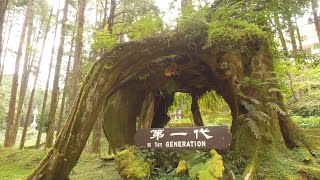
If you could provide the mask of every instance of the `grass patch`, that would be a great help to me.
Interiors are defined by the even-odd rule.
[[[12,180],[21,179],[25,179],[32,171],[45,155],[47,151],[43,149],[30,149],[20,150],[13,148],[5,148],[1,147],[0,150],[0,179]],[[83,180],[91,179],[108,180],[114,180],[121,179],[114,167],[114,163],[109,161],[104,161],[99,158],[95,155],[84,151],[81,156],[77,164],[71,172],[69,176],[70,179]]]
[[[25,177],[29,174],[30,174],[32,170],[41,160],[44,156],[46,152],[45,150],[34,150],[28,149],[24,150],[20,150],[12,148],[0,148],[0,177],[3,179],[11,180],[12,179],[21,179]]]

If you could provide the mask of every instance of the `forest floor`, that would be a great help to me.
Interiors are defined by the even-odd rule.
[[[47,152],[43,149],[28,149],[20,150],[16,147],[12,148],[6,148],[2,147],[4,142],[1,142],[0,147],[0,179],[12,180],[25,179],[26,176],[30,174],[32,170],[40,161]],[[102,160],[96,155],[89,152],[86,149],[82,154],[77,164],[70,174],[70,179],[85,180],[85,179],[114,180],[121,179],[116,170],[112,161],[108,161]],[[320,128],[315,129],[305,129],[309,136],[314,137],[313,140],[317,139],[316,143],[319,145],[318,151],[320,148]],[[29,141],[32,142],[32,139]],[[1,131],[0,135],[2,135]]]
[[[3,148],[4,134],[4,128],[0,128],[0,179],[11,180],[18,180],[23,179],[30,174],[33,169],[41,160],[45,155],[47,151],[43,149],[34,149],[29,147],[35,146],[37,135],[37,130],[30,128],[28,131],[25,147],[27,147],[23,150],[19,150],[19,145],[21,134],[21,129],[18,133],[17,142],[15,146],[11,148]],[[89,152],[87,147],[83,152],[77,164],[71,172],[69,177],[70,179],[83,180],[91,179],[93,180],[97,179],[102,180],[114,180],[121,179],[116,170],[112,161],[108,161],[102,160],[95,154]],[[45,139],[46,136],[44,132],[42,135],[42,143]],[[104,147],[107,147],[104,137],[102,143]],[[106,157],[106,153],[101,154],[102,158]],[[102,148],[105,153],[107,148]]]
[[[46,152],[44,149],[30,149],[20,150],[16,148],[6,148],[0,147],[0,179],[13,180],[25,179],[25,177],[29,175],[34,167],[39,163],[44,156]],[[94,154],[90,154],[87,152],[83,152],[75,168],[71,171],[70,175],[70,179],[83,180],[91,179],[108,180],[114,180],[121,179],[116,170],[112,161],[106,161],[102,160]]]

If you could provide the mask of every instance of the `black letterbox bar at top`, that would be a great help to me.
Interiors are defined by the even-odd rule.
[[[227,126],[202,126],[200,127],[178,128],[155,128],[141,129],[137,131],[134,137],[135,145],[139,147],[143,147],[155,149],[176,149],[180,148],[187,149],[224,149],[229,148],[231,141],[231,135],[228,131]]]

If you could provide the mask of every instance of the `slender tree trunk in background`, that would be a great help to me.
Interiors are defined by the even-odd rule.
[[[72,100],[75,98],[79,88],[80,70],[81,62],[81,58],[83,42],[83,37],[84,19],[84,15],[86,4],[86,0],[79,0],[78,3],[78,7],[77,26],[76,41],[74,57],[73,72],[73,84],[72,82],[73,87],[72,88],[73,92],[73,96]]]
[[[317,0],[311,0],[312,13],[314,18],[314,22],[317,33],[318,39],[320,43],[320,23],[318,17],[318,11],[317,13],[318,4]]]
[[[297,37],[299,45],[299,50],[303,50],[302,39],[299,27],[297,21],[297,17],[295,13],[294,15],[296,27]]]
[[[287,73],[289,79],[290,89],[295,100],[296,101],[298,101],[299,97],[298,98],[298,93],[294,90],[293,83],[293,77],[292,73],[288,72]]]
[[[123,15],[122,18],[122,22],[125,22],[126,12],[125,14],[126,9],[126,5],[124,4],[123,8],[123,12],[125,12],[121,15]],[[118,36],[120,36],[119,39],[119,43],[123,43],[124,41],[124,34],[122,31],[121,34]],[[113,25],[112,23],[111,30],[108,31],[110,31],[110,35],[111,34],[113,26]],[[109,17],[110,19],[110,16]],[[113,17],[114,19],[114,16]]]
[[[1,65],[2,63],[1,62],[3,47],[3,30],[5,18],[5,13],[7,8],[8,2],[8,0],[0,0],[0,71],[3,67]],[[1,78],[0,80],[0,85],[1,83]]]
[[[279,37],[283,50],[285,54],[288,54],[288,50],[287,46],[282,30],[283,29],[280,22],[279,17],[279,15],[275,13],[274,16],[275,25],[278,33]]]
[[[50,25],[53,9],[53,7],[52,6],[50,13],[48,23],[46,27],[43,41],[40,55],[37,67],[35,74],[35,77],[33,87],[30,98],[27,112],[25,120],[24,125],[23,131],[20,143],[20,149],[22,149],[24,148],[25,140],[27,132],[29,121],[31,117],[32,107],[33,107],[33,103],[35,92],[35,90],[39,75],[40,67],[42,61],[44,49],[47,37],[47,35],[50,29]],[[39,33],[40,35],[41,27],[41,26],[40,25]],[[37,41],[38,43],[38,40],[39,36],[38,36]],[[36,55],[33,55],[33,59],[34,57]]]
[[[2,50],[1,48],[2,52],[1,50],[2,54],[1,55],[3,54],[3,48],[4,42],[7,36],[7,31],[8,27],[7,29],[9,23],[10,15],[10,11],[5,11],[4,19],[5,21],[3,26],[2,35]],[[1,63],[1,59],[0,57],[0,61]]]
[[[2,84],[3,73],[4,69],[4,65],[5,61],[3,58],[3,62],[2,60],[0,67],[1,65],[0,72],[0,88]]]
[[[26,115],[24,122],[24,125],[21,138],[20,142],[20,146],[19,149],[23,149],[24,148],[25,140],[26,136],[29,123],[31,117],[33,102],[35,91],[35,87],[36,81],[33,83],[35,83],[33,88],[31,94],[29,101],[29,103]]]
[[[69,0],[65,0],[65,4],[64,6],[62,23],[60,39],[60,43],[58,51],[57,60],[55,71],[53,86],[52,92],[51,99],[49,114],[49,118],[48,122],[49,122],[46,140],[46,148],[48,148],[52,147],[53,143],[55,128],[55,117],[58,101],[59,86],[59,82],[61,66],[62,56],[63,58],[64,43],[67,27],[66,25],[67,21],[68,10]]]
[[[7,118],[7,123],[5,136],[4,145],[6,147],[10,147],[14,145],[13,137],[14,129],[14,115],[15,111],[16,99],[18,83],[18,77],[20,66],[20,60],[22,55],[22,51],[25,37],[26,29],[31,15],[33,3],[33,0],[29,0],[28,2],[27,9],[24,21],[23,27],[21,33],[18,51],[17,53],[15,65],[15,71],[13,76],[11,93],[10,97],[9,108]]]
[[[192,100],[191,109],[193,117],[194,124],[197,126],[204,126],[204,125],[200,111],[198,101],[199,97],[196,94],[192,93],[191,92]]]
[[[33,41],[35,41],[34,45],[29,48],[29,50],[28,54],[30,54],[28,59],[25,60],[29,62],[27,69],[24,77],[23,75],[21,79],[25,80],[23,81],[25,82],[21,82],[20,90],[19,101],[18,107],[17,114],[15,117],[15,127],[14,136],[14,140],[15,142],[16,138],[20,124],[19,122],[22,109],[24,100],[25,100],[25,96],[27,88],[29,81],[30,74],[32,70],[32,66],[33,67],[36,54],[36,48],[40,39],[41,32],[43,24],[43,21],[41,21],[39,25],[40,28],[39,28],[37,36],[35,40]],[[31,56],[30,52],[33,46],[35,48]],[[23,96],[20,100],[20,96],[23,92]],[[20,105],[20,101],[21,99],[22,103]],[[19,104],[20,106],[21,109],[19,109]]]
[[[69,57],[67,66],[67,70],[65,79],[64,83],[64,87],[62,99],[61,106],[60,110],[58,123],[57,130],[57,135],[58,135],[61,129],[63,120],[64,117],[63,117],[65,109],[65,101],[67,93],[68,79],[69,81],[70,73],[70,65],[72,57],[72,52],[74,47],[74,43],[76,28],[76,24],[73,30],[71,42],[69,53]],[[75,21],[77,25],[77,22],[78,18],[77,17]]]
[[[53,44],[51,52],[51,56],[49,66],[49,70],[46,85],[43,101],[40,117],[40,121],[38,129],[38,133],[37,137],[36,146],[37,149],[41,147],[40,146],[42,132],[44,120],[43,120],[45,117],[45,113],[47,101],[49,86],[51,73],[53,60],[55,48],[55,42],[57,33],[58,23],[59,10],[60,4],[60,0],[59,0],[58,4],[58,8],[57,13],[55,17],[55,26],[54,33]]]
[[[57,133],[58,135],[61,129],[62,124],[64,116],[63,117],[65,108],[65,102],[67,91],[68,81],[70,73],[70,66],[71,58],[71,54],[73,47],[73,39],[71,43],[72,44],[70,50],[69,60],[68,62],[66,75],[65,80],[63,93],[61,105],[59,116],[59,118],[57,128]]]
[[[21,78],[21,83],[20,87],[18,103],[17,112],[15,116],[14,125],[14,129],[13,138],[14,144],[15,142],[17,133],[20,125],[19,120],[20,122],[20,117],[22,110],[24,102],[28,84],[30,72],[29,67],[29,61],[31,61],[30,55],[31,53],[31,39],[33,31],[33,15],[31,15],[28,27],[27,38],[25,52],[25,58],[23,64],[23,72]]]
[[[105,0],[105,2],[103,12],[103,18],[101,27],[98,29],[102,30],[104,29],[107,23],[108,13],[107,15],[108,9],[108,0]],[[100,50],[100,57],[103,55],[104,51],[104,50],[102,47]],[[110,29],[108,29],[108,30],[110,34]],[[101,20],[101,15],[100,18]]]
[[[93,128],[92,141],[91,149],[93,153],[98,154],[99,158],[101,154],[101,140],[102,124],[104,115],[103,113],[103,109],[102,109]]]
[[[106,25],[108,16],[107,11],[108,13],[108,0],[105,0],[104,9],[103,20],[101,29],[103,29]]]
[[[7,37],[6,46],[3,57],[3,59],[0,71],[0,86],[1,88],[1,84],[3,76],[4,66],[7,54],[8,49],[8,45],[10,38],[11,32],[13,25],[13,21],[15,14],[16,13],[13,13],[11,21],[9,28]]]
[[[110,9],[108,20],[108,30],[110,33],[111,34],[112,34],[112,30],[114,23],[114,18],[116,6],[116,0],[111,0]]]
[[[287,17],[289,18],[286,18],[288,25],[288,29],[289,33],[292,46],[293,55],[294,54],[296,54],[298,50],[295,36],[294,29],[295,29],[292,22],[291,17]]]

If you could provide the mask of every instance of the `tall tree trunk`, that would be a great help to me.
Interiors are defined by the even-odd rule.
[[[297,33],[297,37],[299,45],[299,50],[303,50],[302,39],[300,31],[297,20],[297,18],[296,14],[294,14],[295,22],[295,28],[297,29],[295,29]]]
[[[41,137],[42,133],[44,120],[43,120],[45,117],[45,113],[47,101],[49,86],[51,73],[53,60],[55,48],[55,43],[54,43],[56,39],[58,24],[59,9],[60,5],[60,0],[59,0],[58,4],[58,8],[57,13],[55,17],[55,25],[54,34],[53,43],[51,51],[51,56],[49,66],[49,70],[47,79],[46,86],[44,94],[43,102],[41,110],[39,127],[38,128],[38,133],[37,137],[36,146],[37,149],[40,148]]]
[[[57,128],[57,134],[59,134],[61,129],[64,116],[65,106],[65,102],[68,86],[68,81],[70,73],[70,66],[71,58],[71,54],[73,47],[73,41],[72,39],[71,45],[69,59],[67,66],[67,70],[65,80],[63,93],[61,105],[60,110],[58,123]]]
[[[316,0],[311,0],[312,13],[314,18],[314,22],[318,38],[318,39],[320,43],[320,21],[319,23],[317,8],[318,10],[318,1]]]
[[[23,64],[23,72],[21,78],[21,83],[20,87],[18,103],[17,112],[15,116],[14,125],[14,129],[13,138],[14,144],[16,140],[16,136],[20,125],[20,118],[22,110],[24,103],[26,93],[28,84],[29,78],[30,73],[29,64],[31,60],[31,48],[32,50],[31,43],[31,39],[33,31],[33,15],[31,15],[31,16],[28,27],[27,38],[25,52],[25,58]]]
[[[108,16],[107,11],[108,13],[108,0],[105,0],[103,13],[103,17],[102,24],[100,28],[100,30],[104,29],[107,23],[107,21],[109,22]],[[104,50],[102,47],[100,50],[100,58],[103,54],[104,52]],[[109,28],[109,26],[108,26],[108,30],[111,35],[112,29],[112,27]],[[114,12],[115,8],[114,6],[114,10],[113,7],[111,7],[111,8]],[[114,13],[113,11],[113,15],[114,17]],[[113,3],[112,1],[111,3]],[[115,6],[115,4],[113,5]],[[111,14],[111,11],[110,12]]]
[[[99,158],[101,154],[101,134],[102,130],[103,116],[104,118],[103,113],[103,109],[102,109],[93,128],[92,138],[92,142],[91,149],[93,153],[98,154]]]
[[[192,100],[191,109],[193,117],[193,120],[196,126],[204,126],[204,125],[200,111],[198,101],[199,98],[197,94],[193,93],[191,93]]]
[[[8,49],[8,45],[10,38],[11,32],[13,25],[13,20],[15,16],[15,13],[13,13],[11,21],[8,32],[6,44],[4,53],[1,67],[0,72],[0,87],[2,83],[1,84],[3,76],[4,68],[5,63]]]
[[[108,0],[105,0],[103,12],[103,16],[102,25],[100,29],[103,29],[106,25],[108,16],[107,11],[108,13]]]
[[[21,82],[19,99],[18,108],[19,108],[19,104],[21,109],[20,109],[17,110],[17,114],[15,117],[15,121],[14,142],[15,142],[18,131],[20,124],[19,122],[25,96],[27,88],[29,81],[30,74],[32,71],[32,67],[34,66],[34,62],[36,54],[36,49],[33,50],[33,52],[32,52],[32,48],[34,47],[36,48],[40,39],[41,32],[41,28],[43,25],[43,21],[41,21],[39,25],[40,28],[39,29],[37,36],[35,34],[34,37],[35,37],[33,41],[34,42],[33,44],[35,45],[30,46],[29,50],[30,52],[31,50],[32,54],[29,52],[27,53],[30,54],[28,59],[25,60],[29,62],[27,68],[27,69],[24,75],[26,75],[21,78],[23,81]],[[20,98],[20,96],[23,92],[23,95],[21,99]],[[23,102],[20,105],[20,100]],[[23,88],[25,89],[22,89]]]
[[[289,79],[290,89],[295,101],[298,101],[299,99],[298,95],[300,94],[298,93],[294,90],[293,83],[293,74],[292,73],[287,71],[288,72],[286,72]]]
[[[111,0],[110,9],[108,20],[108,30],[110,33],[111,35],[112,33],[112,28],[114,24],[114,18],[116,6],[116,0]]]
[[[52,147],[53,143],[55,128],[55,117],[58,101],[59,85],[59,81],[61,66],[62,56],[63,58],[64,43],[67,27],[66,28],[67,18],[68,12],[69,0],[65,0],[65,4],[64,6],[62,23],[60,39],[60,43],[58,51],[57,60],[55,71],[53,86],[52,92],[51,99],[49,114],[49,122],[46,140],[46,148],[48,148]]]
[[[15,111],[16,99],[18,83],[18,77],[20,66],[20,60],[22,55],[22,51],[25,37],[26,30],[30,17],[32,13],[33,0],[29,0],[28,2],[27,9],[24,21],[23,27],[21,32],[19,46],[16,59],[15,66],[15,71],[13,76],[11,93],[10,97],[9,108],[7,118],[7,123],[5,137],[4,146],[6,147],[10,147],[14,145],[13,135],[14,133],[14,115]]]
[[[18,148],[22,149],[24,148],[25,140],[29,123],[29,119],[30,121],[33,106],[33,102],[36,89],[36,85],[38,80],[39,75],[40,67],[42,61],[42,57],[45,43],[47,34],[48,30],[49,32],[50,24],[50,19],[49,22],[46,28],[46,30],[44,40],[42,46],[42,48],[40,58],[38,62],[37,68],[35,74],[35,78],[33,84],[33,86],[30,97],[29,102],[28,108],[24,124],[24,126],[22,134],[20,143],[20,147]],[[50,17],[51,19],[51,15],[50,13]]]
[[[286,19],[288,24],[288,29],[289,33],[292,46],[293,55],[294,54],[296,54],[298,50],[296,40],[294,31],[295,29],[292,22],[291,17],[287,17]]]
[[[1,62],[3,47],[3,30],[5,18],[5,13],[7,8],[8,2],[8,0],[0,0],[0,70],[2,69]],[[1,83],[1,78],[0,80],[0,85]]]
[[[279,17],[280,16],[276,13],[275,12],[274,17],[275,24],[279,37],[283,50],[285,54],[288,54],[288,50],[286,42],[282,31],[283,29],[280,22]]]
[[[83,39],[84,19],[84,15],[86,4],[86,0],[79,0],[78,3],[79,3],[78,6],[77,25],[76,42],[74,55],[73,74],[72,92],[73,92],[72,100],[74,99],[77,93],[79,88],[80,70],[81,62],[81,58],[83,43]]]
[[[42,61],[44,49],[48,33],[50,29],[50,23],[52,15],[53,9],[53,7],[52,6],[50,13],[48,23],[45,30],[44,37],[43,41],[40,55],[37,67],[35,74],[35,77],[33,87],[32,89],[30,98],[27,112],[24,124],[24,126],[20,143],[20,149],[22,149],[24,148],[25,140],[29,123],[30,117],[31,119],[31,114],[32,110],[34,97],[35,93],[35,90],[39,75],[40,67]],[[40,35],[41,27],[41,26],[40,25],[39,33]],[[38,43],[38,38],[37,41]],[[34,54],[33,57],[34,59]],[[39,39],[39,36],[38,37]]]

